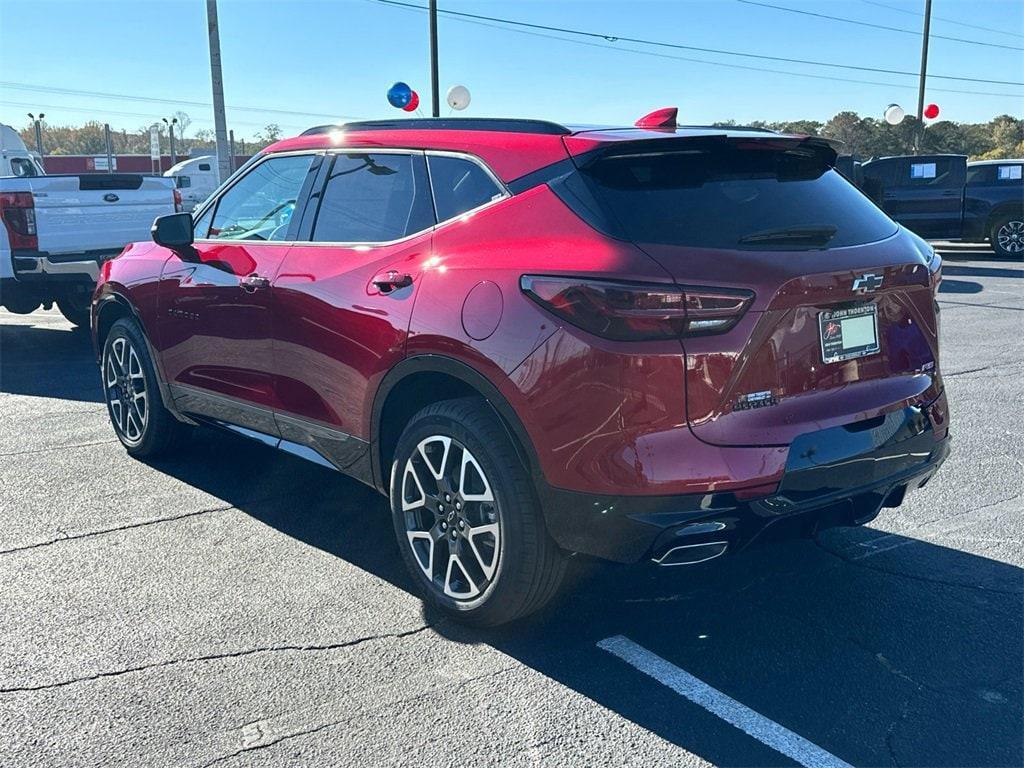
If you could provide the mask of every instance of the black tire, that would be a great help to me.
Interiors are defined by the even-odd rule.
[[[105,339],[101,361],[101,380],[108,412],[115,433],[129,454],[136,458],[152,458],[170,453],[179,448],[191,434],[191,428],[174,417],[164,405],[153,363],[142,331],[132,319],[122,318],[114,323]],[[144,398],[138,398],[140,392],[144,393]]]
[[[427,601],[455,620],[477,626],[495,626],[512,621],[540,609],[556,594],[565,571],[566,558],[549,535],[529,476],[499,419],[483,399],[472,397],[440,402],[423,409],[411,419],[398,441],[392,466],[390,488],[393,523],[404,561]],[[445,500],[442,485],[450,479],[436,480],[437,466],[454,481],[454,466],[460,466],[457,486],[447,485],[455,495],[446,513],[435,511]],[[468,531],[482,530],[475,525],[496,522],[499,535],[479,542],[473,534],[458,534],[464,521]],[[428,578],[425,567],[435,562],[425,548],[446,562],[448,573],[453,573],[453,551],[462,575],[450,583],[444,565],[431,567],[434,578]],[[464,585],[463,593],[471,594],[475,577],[482,576],[478,595],[456,598],[447,593],[457,583]],[[433,518],[437,540],[430,544],[423,530]],[[427,465],[419,444],[433,438],[423,449],[434,454],[434,465]],[[410,527],[420,529],[417,551],[410,537]],[[445,437],[451,440],[451,448],[443,448],[443,458],[436,457]],[[403,509],[403,498],[418,505],[407,512]],[[494,503],[472,499],[491,495]],[[418,475],[416,481],[407,477],[407,469]],[[479,550],[489,550],[490,558],[482,557]],[[472,481],[479,492],[467,491]],[[461,499],[461,514],[453,509]],[[445,519],[450,527],[444,532]]]
[[[1024,256],[1024,212],[1017,212],[1000,215],[995,221],[990,231],[990,240],[992,248],[997,255],[1007,258],[1020,259]]]
[[[57,300],[57,306],[62,315],[77,328],[89,328],[90,320],[91,294],[84,292],[79,293],[71,293]]]

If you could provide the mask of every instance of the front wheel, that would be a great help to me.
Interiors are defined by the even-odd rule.
[[[548,534],[529,476],[503,427],[485,401],[474,397],[434,403],[413,416],[398,442],[391,473],[391,503],[394,526],[404,561],[430,602],[455,619],[480,626],[492,626],[508,622],[539,609],[555,595],[565,570],[565,558]]]
[[[1020,258],[1024,253],[1024,214],[1019,213],[1004,215],[993,224],[990,237],[992,247],[996,254],[1005,257]]]
[[[190,433],[190,428],[176,419],[164,406],[153,363],[141,331],[131,319],[122,318],[114,323],[104,343],[101,361],[101,373],[108,413],[115,433],[130,455],[137,458],[151,458],[169,452],[180,445]]]

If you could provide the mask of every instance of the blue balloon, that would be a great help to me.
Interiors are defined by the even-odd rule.
[[[405,107],[410,101],[412,97],[412,90],[409,85],[403,82],[395,82],[389,89],[387,93],[388,102],[394,107],[399,108]]]

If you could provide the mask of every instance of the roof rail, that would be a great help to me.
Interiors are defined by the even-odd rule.
[[[555,135],[567,135],[572,132],[563,125],[548,121],[531,119],[487,118],[449,118],[421,118],[363,121],[341,124],[316,126],[305,131],[300,135],[305,136],[329,133],[335,131],[409,130],[455,130],[504,132]]]

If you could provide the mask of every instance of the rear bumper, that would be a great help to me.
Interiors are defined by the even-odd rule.
[[[77,253],[55,255],[44,252],[15,250],[11,255],[12,271],[15,278],[21,282],[40,282],[44,281],[96,283],[102,262],[117,255],[121,249],[110,249]]]
[[[797,536],[833,526],[863,525],[875,518],[883,507],[899,507],[907,491],[924,486],[949,454],[949,440],[944,422],[939,429],[924,409],[910,406],[869,421],[808,433],[796,439],[790,447],[785,472],[774,494],[747,502],[732,492],[670,496],[597,496],[543,486],[540,491],[550,533],[563,548],[621,562],[635,562],[646,557],[665,565],[699,562],[743,549],[755,541],[773,536]]]

